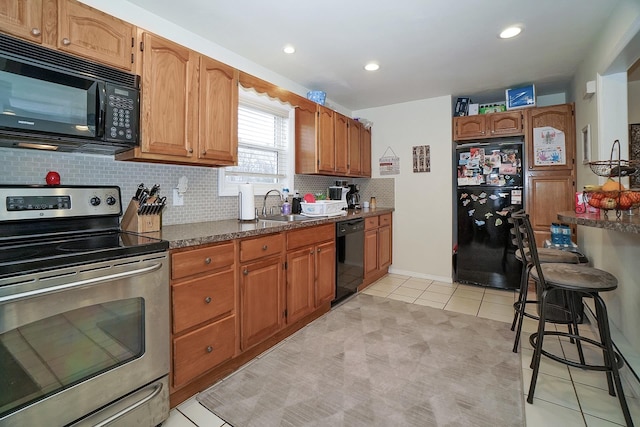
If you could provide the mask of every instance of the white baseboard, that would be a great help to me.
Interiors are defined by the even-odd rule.
[[[447,283],[454,283],[451,277],[438,276],[414,272],[405,270],[401,270],[391,267],[390,266],[389,271],[390,274],[394,274],[407,276],[430,280]]]

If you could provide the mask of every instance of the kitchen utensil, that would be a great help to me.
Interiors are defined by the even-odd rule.
[[[145,187],[144,188],[144,183],[139,184],[139,185],[133,198],[133,200],[139,200],[140,197]]]

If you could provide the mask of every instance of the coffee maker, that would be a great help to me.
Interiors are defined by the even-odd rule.
[[[329,200],[339,200],[343,202],[343,206],[342,209],[347,209],[348,206],[347,201],[347,193],[349,192],[349,188],[347,186],[347,181],[337,180],[339,181],[335,181],[335,186],[329,186]]]
[[[360,189],[358,184],[350,184],[348,194],[347,192],[346,198],[348,209],[361,209],[360,200],[360,196],[359,191]]]

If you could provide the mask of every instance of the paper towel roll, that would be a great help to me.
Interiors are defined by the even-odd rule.
[[[239,184],[238,187],[239,192],[238,196],[239,208],[239,220],[244,221],[250,221],[255,220],[255,203],[253,185],[249,183],[244,184]]]

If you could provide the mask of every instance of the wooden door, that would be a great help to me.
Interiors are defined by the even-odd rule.
[[[528,172],[527,179],[526,209],[529,214],[537,245],[541,248],[546,239],[550,239],[550,230],[551,224],[558,221],[557,216],[558,212],[565,211],[570,211],[574,209],[575,184],[574,176],[570,173],[564,173],[556,174],[548,172]]]
[[[528,109],[527,112],[528,129],[526,138],[527,152],[527,170],[538,171],[573,171],[575,167],[575,156],[576,150],[574,110],[573,104],[562,104],[553,106]],[[541,128],[549,127],[564,132],[565,164],[542,165],[536,165],[535,156],[536,152],[535,139],[536,134],[542,134]]]
[[[371,177],[372,173],[371,145],[371,129],[365,129],[364,126],[361,130],[361,138],[362,146],[361,144],[362,154],[362,177]]]
[[[315,308],[323,304],[332,301],[335,297],[335,276],[336,260],[335,241],[330,241],[317,245],[316,249],[315,264]]]
[[[453,128],[454,141],[471,139],[486,138],[487,136],[487,125],[485,115],[476,115],[472,116],[453,117],[453,122],[454,130]]]
[[[348,136],[348,175],[353,176],[362,176],[362,167],[363,155],[362,148],[363,140],[361,137],[361,124],[354,120],[349,120],[348,127],[349,131]]]
[[[287,323],[290,324],[295,322],[310,313],[314,308],[314,293],[315,247],[311,246],[287,253],[287,293],[286,297],[287,303]]]
[[[375,273],[378,269],[378,232],[377,228],[372,230],[365,231],[364,238],[364,273],[365,277],[368,275]]]
[[[332,110],[319,105],[317,107],[317,126],[316,124],[317,136],[318,166],[318,172],[330,173],[334,173],[335,169],[335,142],[334,117],[333,119],[334,113]]]
[[[232,67],[201,55],[200,70],[199,117],[198,158],[210,160],[226,165],[237,165],[237,150],[238,146],[237,133],[238,111],[238,71]]]
[[[141,152],[146,153],[173,156],[182,161],[194,159],[193,150],[197,141],[198,63],[198,54],[175,43],[149,33],[143,33],[143,57],[141,131]]]
[[[133,62],[135,29],[133,25],[83,4],[75,0],[58,0],[58,49],[122,69],[129,71],[133,70]]]
[[[391,248],[392,243],[391,240],[391,226],[383,226],[378,229],[378,268],[383,269],[388,268],[391,264],[392,259],[391,254],[392,253]]]
[[[284,302],[282,280],[282,257],[272,257],[264,260],[246,264],[240,267],[240,273],[241,323],[241,347],[243,351],[276,333],[282,327],[284,316]]]
[[[349,151],[348,143],[349,133],[348,118],[342,114],[334,113],[334,132],[335,154],[335,164],[334,173],[341,175],[346,175],[348,171],[348,149]]]
[[[497,137],[523,135],[524,134],[523,119],[523,115],[521,111],[509,112],[488,114],[486,119],[490,137]]]
[[[37,43],[42,43],[44,30],[43,13],[43,0],[0,0],[0,26],[3,32]]]

